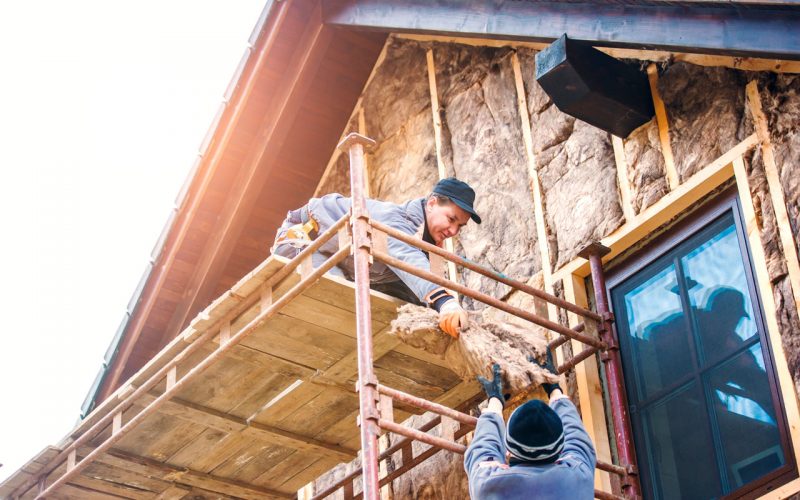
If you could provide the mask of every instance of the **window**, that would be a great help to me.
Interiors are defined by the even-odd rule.
[[[618,333],[641,482],[645,497],[663,499],[715,498],[734,493],[738,495],[775,486],[796,475],[761,310],[735,195],[727,194],[691,221],[685,221],[641,252],[609,273],[609,288]]]

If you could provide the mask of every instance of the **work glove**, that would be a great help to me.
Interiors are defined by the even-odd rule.
[[[492,367],[493,379],[489,380],[479,375],[477,377],[478,382],[482,385],[483,389],[487,395],[487,399],[497,398],[504,407],[505,401],[503,393],[503,383],[501,371],[499,364],[494,363]]]
[[[545,364],[540,363],[536,358],[531,355],[528,356],[528,360],[545,370],[549,372],[554,375],[557,375],[556,369],[552,357],[552,353],[548,348],[547,352]],[[557,389],[561,389],[558,383],[544,383],[540,385],[547,394],[549,399],[552,392]]]
[[[283,239],[293,242],[308,242],[312,241],[311,234],[316,231],[318,231],[318,225],[314,219],[311,219],[304,224],[297,224],[288,228]]]
[[[468,314],[460,305],[457,300],[453,298],[445,302],[439,309],[439,327],[446,333],[455,339],[459,339],[459,329],[467,326],[469,321]]]

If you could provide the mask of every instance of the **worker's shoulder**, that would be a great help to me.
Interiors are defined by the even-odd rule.
[[[424,221],[424,212],[422,199],[416,199],[407,201],[403,203],[396,203],[389,201],[370,199],[368,202],[368,210],[370,213],[370,217],[385,223],[403,223],[417,227]]]
[[[571,485],[571,489],[576,492],[585,490],[589,492],[593,491],[593,471],[589,471],[578,463],[560,460],[556,463],[546,466],[509,466],[495,462],[484,462],[474,478],[476,491],[485,494],[491,492],[506,492],[505,498],[512,498],[514,492],[518,492],[521,488],[526,491],[536,490],[544,492],[558,489],[558,485]],[[494,497],[490,495],[479,495],[480,498]],[[580,498],[584,495],[579,495],[575,498]],[[559,495],[555,496],[564,498]]]

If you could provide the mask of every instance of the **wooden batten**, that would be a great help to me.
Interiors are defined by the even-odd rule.
[[[635,217],[635,213],[632,202],[632,196],[630,182],[628,178],[628,169],[624,149],[624,143],[622,138],[612,135],[612,144],[614,152],[617,174],[619,191],[621,203],[626,222],[632,221]]]
[[[665,106],[658,90],[658,73],[656,64],[650,64],[647,69],[648,77],[654,106],[656,114],[656,119],[658,127],[660,144],[664,161],[666,176],[670,190],[675,190],[680,183],[680,179],[676,168],[669,135],[669,128],[668,119]]]
[[[448,177],[442,155],[442,133],[441,112],[438,95],[433,49],[429,48],[426,52],[426,64],[429,87],[434,134],[438,175],[440,180]],[[455,264],[451,262],[447,262],[448,279],[458,282],[458,274]],[[454,245],[452,239],[445,240],[445,249],[450,252],[454,252]],[[454,292],[452,292],[457,298],[459,296]]]
[[[580,404],[582,421],[594,444],[598,460],[608,463],[612,463],[612,457],[606,417],[602,383],[597,358],[593,356],[576,365],[574,370],[578,387],[578,395]],[[589,306],[584,280],[574,275],[563,280],[565,299],[577,305],[588,308]],[[605,472],[596,470],[595,477],[595,488],[604,491],[612,491],[610,475]],[[596,324],[589,320],[585,320],[572,313],[568,313],[569,326],[573,327],[584,320],[587,325],[587,333],[596,333]],[[573,352],[579,352],[585,346],[580,342],[571,339]]]
[[[723,67],[748,71],[768,71],[778,73],[800,73],[800,61],[702,54],[656,50],[642,50],[622,48],[596,47],[600,51],[619,59],[636,59],[658,63],[663,63],[673,61],[680,61],[702,66]],[[547,43],[497,39],[463,37],[443,35],[430,35],[403,33],[391,35],[398,38],[427,42],[451,43],[474,46],[487,47],[524,47],[539,51],[547,47]]]
[[[259,304],[262,312],[269,308],[272,304],[272,287],[264,283],[260,288],[260,299]]]
[[[122,412],[119,412],[114,415],[112,423],[112,434],[117,434],[121,428],[122,426]]]
[[[68,455],[67,459],[66,470],[70,471],[75,468],[77,461],[77,452],[76,450],[72,450]]]
[[[795,240],[788,215],[786,202],[774,153],[766,118],[763,111],[757,83],[755,80],[748,83],[746,89],[747,101],[761,145],[765,174],[767,181],[781,243],[783,250],[795,302],[795,307],[800,314],[800,263],[795,245]]]
[[[544,290],[548,293],[553,294],[554,286],[550,253],[548,242],[541,185],[539,179],[535,153],[533,149],[533,142],[524,83],[518,55],[515,51],[511,56],[512,67],[514,75],[517,104],[528,170],[528,180],[534,205],[534,218],[536,226],[537,241],[541,258],[541,266],[544,285]],[[547,302],[547,316],[554,321],[558,318],[557,307]],[[556,354],[558,364],[562,363],[564,359],[559,350]]]
[[[175,386],[177,379],[177,366],[173,366],[167,373],[166,380],[166,389],[168,390]],[[228,323],[228,328],[221,331],[220,336],[220,343],[223,344],[227,343],[230,339],[230,327]],[[222,333],[227,331],[228,332],[223,335]]]

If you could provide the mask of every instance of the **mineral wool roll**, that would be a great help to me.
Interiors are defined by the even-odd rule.
[[[496,362],[501,366],[506,390],[512,394],[529,393],[545,382],[556,382],[559,378],[548,373],[526,359],[531,355],[540,360],[544,359],[547,344],[542,329],[532,324],[527,324],[498,321],[486,313],[470,313],[470,324],[461,330],[459,339],[452,339],[438,327],[438,313],[434,310],[408,304],[398,308],[398,317],[392,323],[392,332],[408,345],[442,357],[451,369],[464,380],[474,380],[477,375],[491,377],[491,365]]]

